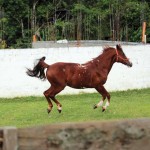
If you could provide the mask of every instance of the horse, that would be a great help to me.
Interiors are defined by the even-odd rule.
[[[116,48],[111,47],[107,47],[109,46],[103,48],[103,52],[98,56],[87,62],[82,64],[76,63],[58,62],[50,65],[44,62],[46,58],[45,56],[39,59],[32,69],[27,68],[27,72],[26,70],[27,75],[28,75],[32,77],[36,77],[42,80],[43,80],[47,79],[50,83],[50,88],[43,92],[44,95],[47,100],[48,104],[47,112],[50,113],[53,107],[52,100],[56,103],[58,112],[61,113],[62,109],[61,103],[54,97],[59,93],[67,86],[77,89],[90,88],[94,88],[102,95],[102,99],[96,104],[92,107],[95,109],[101,106],[102,107],[102,111],[103,113],[110,104],[110,95],[105,88],[104,85],[106,83],[108,75],[112,67],[115,62],[124,64],[125,65],[129,67],[132,67],[132,63],[126,56],[122,49],[121,45],[116,45]],[[103,104],[106,97],[107,99],[105,105]],[[47,69],[46,73],[45,74],[45,69]]]

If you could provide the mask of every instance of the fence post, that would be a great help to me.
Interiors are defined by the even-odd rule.
[[[145,45],[146,43],[146,34],[145,36],[146,28],[146,22],[143,22],[142,27],[142,41]]]
[[[17,132],[17,128],[13,127],[4,127],[3,130],[3,150],[17,150],[18,146],[18,141]]]

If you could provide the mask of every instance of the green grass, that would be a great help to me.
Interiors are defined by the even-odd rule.
[[[27,97],[7,98],[9,99],[4,98],[0,98],[0,126],[10,126],[23,127],[39,125],[56,123],[67,122],[77,122],[94,121],[123,119],[128,118],[132,119],[133,118],[137,118],[150,117],[150,88],[139,90],[133,90],[117,92],[111,92],[111,104],[105,112],[101,113],[101,108],[93,109],[93,105],[99,102],[100,98],[101,98],[98,93],[87,94],[69,95],[61,95],[57,97],[63,106],[63,109],[61,114],[58,113],[55,103],[52,112],[48,115],[46,110],[47,108],[47,102],[44,97]]]

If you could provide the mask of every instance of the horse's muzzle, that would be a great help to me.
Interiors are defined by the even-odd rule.
[[[128,67],[132,67],[133,64],[131,64],[133,63],[129,61],[127,64]]]

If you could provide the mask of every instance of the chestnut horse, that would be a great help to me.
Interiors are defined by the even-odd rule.
[[[127,66],[132,67],[132,64],[126,56],[123,51],[120,45],[116,45],[116,48],[110,47],[105,47],[102,53],[97,57],[88,62],[83,64],[73,63],[58,62],[51,65],[48,65],[48,64],[44,62],[45,58],[45,57],[40,58],[36,64],[33,69],[27,69],[27,75],[31,76],[32,77],[36,77],[44,80],[45,79],[47,78],[51,85],[50,88],[45,91],[44,94],[48,102],[48,110],[47,108],[48,113],[50,113],[52,109],[53,105],[51,101],[52,99],[56,104],[59,112],[61,112],[62,108],[62,106],[59,101],[54,97],[60,92],[67,86],[78,89],[89,88],[95,88],[102,96],[102,100],[94,106],[94,109],[98,107],[102,106],[102,111],[105,111],[106,109],[110,104],[110,95],[104,87],[103,85],[104,85],[107,79],[107,77],[112,67],[115,62],[121,63]],[[103,107],[103,102],[107,97],[107,101],[105,105]],[[46,76],[44,70],[47,69],[46,74]]]

